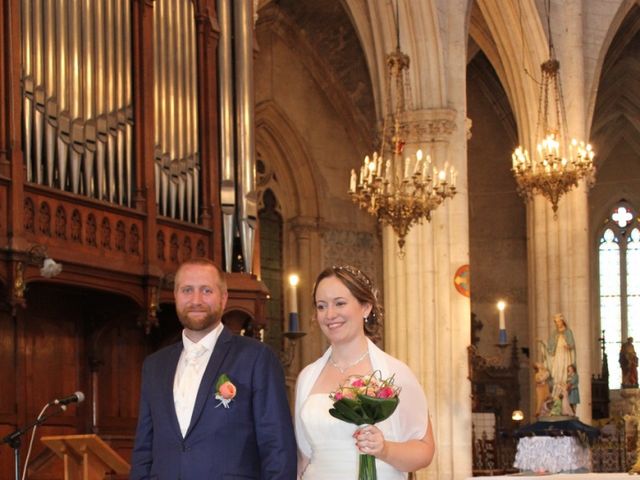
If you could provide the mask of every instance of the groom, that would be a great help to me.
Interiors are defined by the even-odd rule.
[[[185,261],[176,272],[174,293],[177,314],[183,327],[182,340],[149,356],[143,364],[139,417],[133,454],[130,480],[156,479],[161,480],[213,480],[231,478],[290,480],[296,478],[296,446],[285,389],[283,372],[277,358],[268,346],[249,338],[234,335],[222,325],[221,318],[228,296],[225,279],[214,263],[207,259],[200,258]]]

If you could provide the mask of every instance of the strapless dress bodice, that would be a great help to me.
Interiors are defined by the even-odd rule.
[[[302,480],[357,480],[360,454],[355,445],[355,440],[352,435],[358,429],[355,425],[336,419],[329,414],[329,410],[332,406],[332,401],[326,393],[311,394],[303,404],[301,411],[301,420],[305,435],[310,444],[312,452],[309,464],[302,476]],[[384,462],[376,460],[377,478],[381,480],[402,480],[407,478],[406,474],[400,472]]]

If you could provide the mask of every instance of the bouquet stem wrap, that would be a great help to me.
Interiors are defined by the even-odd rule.
[[[367,454],[360,454],[359,461],[359,469],[358,480],[377,480],[377,474],[375,462],[375,457],[371,455]]]

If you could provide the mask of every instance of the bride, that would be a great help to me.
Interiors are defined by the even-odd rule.
[[[375,332],[381,317],[381,309],[377,302],[377,292],[369,278],[353,266],[333,266],[321,272],[314,285],[313,296],[318,324],[331,345],[321,358],[303,369],[297,381],[295,409],[295,422],[298,447],[298,477],[304,480],[340,480],[357,479],[360,453],[375,456],[378,479],[383,480],[407,479],[407,473],[428,466],[433,458],[435,445],[424,392],[408,366],[380,350],[367,336]],[[333,402],[328,395],[352,375],[365,375],[380,370],[383,379],[394,375],[395,385],[401,387],[399,406],[389,419],[374,425],[359,427],[339,420],[328,414]]]

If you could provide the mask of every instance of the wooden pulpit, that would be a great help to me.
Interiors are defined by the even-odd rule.
[[[104,441],[98,436],[94,434],[84,435],[42,436],[41,441],[50,449],[63,459],[64,465],[64,480],[103,480],[108,472],[120,475],[125,475],[129,473],[130,465]]]

